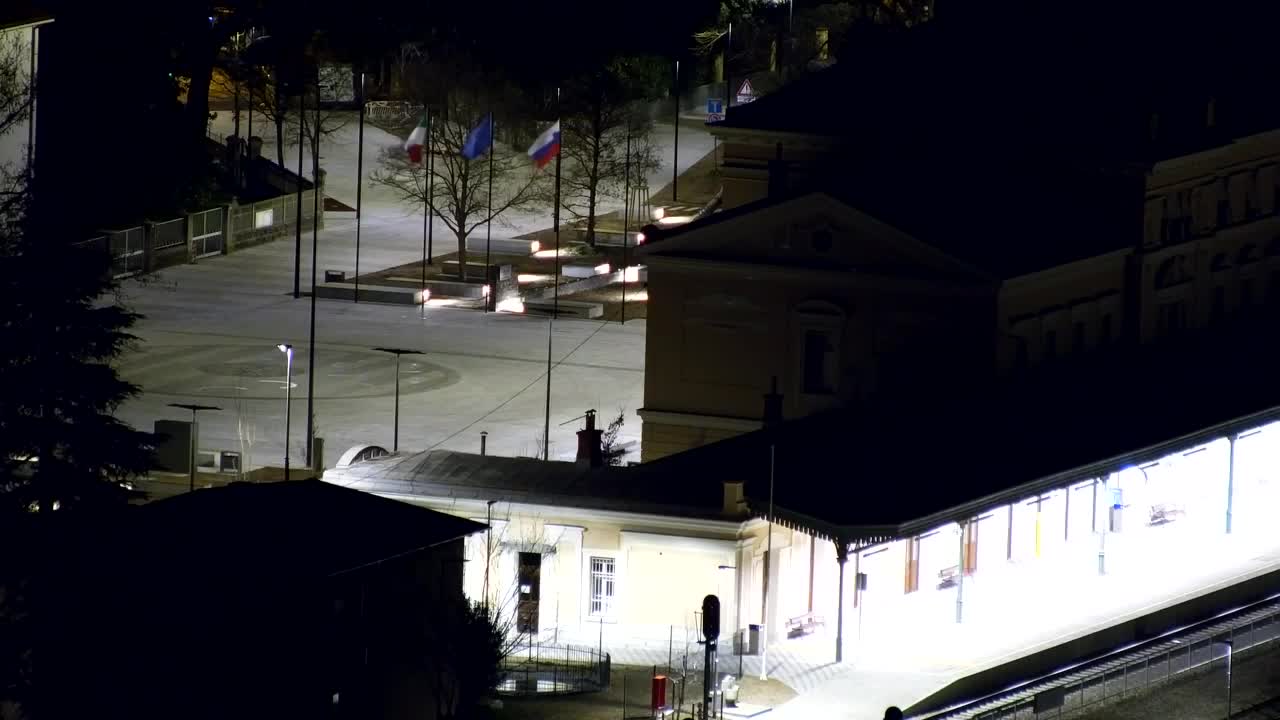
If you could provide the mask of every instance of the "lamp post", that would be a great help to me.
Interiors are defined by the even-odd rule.
[[[395,355],[396,359],[395,374],[395,390],[393,432],[393,452],[398,452],[399,399],[399,381],[400,355],[419,355],[423,353],[419,351],[406,349],[377,347],[373,350]]]
[[[192,414],[192,423],[189,438],[189,491],[194,491],[196,459],[195,450],[196,418],[196,412],[203,410],[221,410],[221,407],[195,404],[173,403],[169,403],[168,406],[183,409],[190,410]]]
[[[289,451],[291,411],[291,389],[292,385],[291,376],[293,349],[292,344],[277,344],[278,349],[286,355],[286,417],[284,451],[284,480],[289,482],[290,476]]]

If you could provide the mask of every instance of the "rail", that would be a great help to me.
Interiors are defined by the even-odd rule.
[[[1280,638],[1280,593],[1250,604],[1230,610],[1194,624],[1179,628],[969,702],[915,716],[926,720],[984,720],[1068,718],[1165,682],[1181,674],[1229,657],[1233,654]]]

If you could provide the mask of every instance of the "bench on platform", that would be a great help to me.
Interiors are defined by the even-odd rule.
[[[423,302],[423,291],[419,288],[371,285],[361,284],[359,288],[359,301],[396,304],[419,305]],[[351,283],[323,283],[316,286],[316,298],[351,300],[356,300],[356,286]]]
[[[787,636],[791,638],[803,636],[814,633],[819,628],[825,626],[824,617],[818,614],[810,612],[787,620]]]
[[[580,301],[560,300],[558,304],[558,314],[562,317],[600,318],[603,314],[603,303]],[[556,303],[552,300],[542,299],[543,300],[524,299],[525,314],[533,313],[544,314],[551,314],[556,307]]]

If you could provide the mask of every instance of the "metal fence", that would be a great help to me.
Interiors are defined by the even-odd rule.
[[[180,217],[167,221],[152,223],[148,231],[151,240],[152,250],[159,250],[184,245],[186,241],[186,225],[185,218]]]
[[[423,106],[405,101],[370,101],[366,103],[365,110],[367,120],[372,123],[394,126],[416,123],[421,117],[423,110]]]
[[[1233,654],[1280,638],[1280,596],[1273,597],[1229,612],[1021,685],[968,703],[931,714],[921,715],[931,720],[1029,720],[1069,718],[1147,690],[1184,674],[1221,661],[1229,662]]]
[[[516,645],[504,659],[501,668],[502,678],[496,690],[501,694],[515,695],[567,694],[608,689],[611,669],[610,655],[589,647],[559,644],[528,642]]]

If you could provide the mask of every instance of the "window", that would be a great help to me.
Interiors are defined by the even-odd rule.
[[[827,359],[831,349],[827,333],[820,330],[806,330],[804,335],[803,358],[803,392],[810,394],[828,394],[831,390],[827,367]]]
[[[254,224],[255,229],[260,229],[270,227],[273,225],[274,208],[269,208],[264,210],[260,210],[255,213]]]
[[[1211,309],[1211,320],[1216,321],[1221,320],[1225,315],[1225,286],[1220,285],[1214,287]]]
[[[1078,353],[1085,351],[1085,324],[1081,321],[1075,321],[1073,328],[1073,352]]]
[[[1098,346],[1107,346],[1112,340],[1112,316],[1109,312],[1101,316],[1099,329],[1098,342]]]
[[[1051,360],[1057,357],[1057,338],[1056,331],[1050,330],[1045,333],[1044,338],[1043,357],[1047,360]]]
[[[1158,332],[1163,335],[1175,334],[1186,328],[1186,305],[1180,301],[1161,304],[1158,309]]]
[[[615,559],[606,557],[590,557],[590,599],[589,614],[593,616],[606,617],[612,615],[616,588],[615,569]]]

